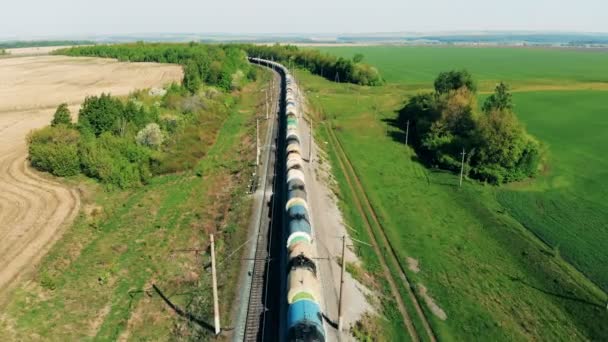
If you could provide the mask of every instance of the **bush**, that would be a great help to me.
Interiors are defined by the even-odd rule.
[[[81,156],[83,171],[87,176],[98,179],[103,183],[121,188],[130,188],[135,187],[147,182],[151,175],[149,167],[150,165],[150,153],[148,149],[137,145],[128,138],[116,137],[109,133],[104,133],[97,139],[90,136],[83,139],[79,147],[79,152]]]
[[[448,93],[449,91],[453,91],[464,87],[473,92],[477,91],[476,90],[476,85],[473,79],[471,74],[466,70],[454,71],[455,70],[447,72],[441,72],[436,79],[434,83],[434,87],[436,92],[440,94]]]
[[[72,125],[71,114],[68,107],[67,103],[63,103],[59,105],[54,114],[54,116],[51,122],[51,126],[56,127],[54,126],[61,125],[70,126]]]
[[[147,124],[147,126],[137,133],[136,140],[139,145],[141,145],[156,149],[162,145],[163,139],[163,135],[161,130],[158,124],[154,123]]]
[[[80,162],[77,148],[80,137],[78,131],[62,125],[54,127],[46,127],[40,130],[35,131],[28,137],[29,151],[29,158],[32,165],[39,170],[49,172],[57,176],[63,177],[77,175],[80,171]]]

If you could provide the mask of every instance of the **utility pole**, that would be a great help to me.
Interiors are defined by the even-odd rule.
[[[265,93],[266,115],[266,120],[270,119],[269,118],[269,104],[268,89],[265,89]]]
[[[408,145],[409,130],[409,126],[410,122],[411,121],[407,120],[406,125],[406,130],[405,143],[407,147]]]
[[[308,160],[310,164],[312,162],[312,158],[313,140],[313,122],[311,118],[310,122],[309,141],[309,153]]]
[[[465,150],[463,147],[462,154],[461,168],[460,177],[460,185],[458,186],[462,187],[463,174],[464,168],[464,164],[465,154]]]
[[[220,317],[218,300],[217,283],[216,272],[215,257],[214,238],[213,234],[210,234],[211,250],[211,257],[212,279],[213,292],[214,308],[214,317],[215,335],[219,335],[220,331]]]
[[[260,154],[259,137],[259,118],[256,118],[256,166],[260,164]]]
[[[345,254],[346,242],[345,235],[343,235],[342,240],[342,259],[340,282],[339,300],[338,325],[338,332],[342,331],[343,323],[343,303],[344,281],[344,277],[346,261],[345,258]]]

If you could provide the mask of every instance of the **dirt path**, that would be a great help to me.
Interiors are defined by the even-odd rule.
[[[56,106],[61,102],[70,102],[73,114],[85,96],[107,92],[119,95],[127,94],[134,89],[158,86],[181,78],[182,73],[180,67],[167,65],[119,63],[115,61],[90,58],[73,58],[58,56],[46,56],[0,59],[0,156],[0,304],[10,288],[32,271],[52,245],[76,216],[80,207],[80,200],[76,190],[28,167],[26,137],[31,130],[48,125]]]
[[[315,242],[319,259],[318,263],[322,283],[325,313],[328,318],[336,323],[338,322],[338,300],[340,288],[341,265],[337,262],[342,250],[342,237],[345,236],[348,246],[354,245],[345,226],[336,197],[331,190],[333,180],[329,163],[321,157],[321,151],[313,140],[311,145],[309,119],[301,117],[298,122],[300,133],[302,156],[305,160],[309,160],[309,151],[312,147],[311,160],[303,166],[307,182],[307,193],[315,236]],[[374,311],[372,306],[368,303],[366,296],[372,292],[346,272],[345,277],[343,298],[344,304],[343,321],[344,327],[342,332],[328,330],[328,341],[339,340],[343,341],[353,339],[349,332],[350,328],[366,313]],[[300,113],[310,113],[301,89],[298,93],[300,106]],[[360,263],[356,255],[348,247],[345,255],[346,262],[356,264]]]

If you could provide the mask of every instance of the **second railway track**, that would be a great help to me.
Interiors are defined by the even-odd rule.
[[[408,311],[400,293],[398,284],[403,284],[403,288],[407,294],[423,326],[423,334],[429,341],[436,342],[436,337],[405,273],[404,269],[383,228],[356,172],[348,156],[344,150],[338,138],[331,127],[326,124],[324,126],[334,148],[340,165],[357,206],[357,210],[360,214],[365,224],[366,230],[372,241],[373,248],[379,259],[385,276],[396,302],[404,324],[412,340],[417,341],[421,340],[421,333],[414,324],[412,317]],[[389,261],[393,269],[399,273],[400,283],[394,278],[388,263]],[[389,253],[383,253],[380,247],[385,247],[384,250]]]

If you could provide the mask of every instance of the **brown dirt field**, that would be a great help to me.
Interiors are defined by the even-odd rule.
[[[108,59],[63,57],[62,55],[0,59],[0,157],[0,300],[21,279],[32,270],[80,210],[80,199],[76,190],[30,168],[27,159],[26,136],[31,130],[45,126],[50,122],[55,107],[62,102],[68,102],[74,115],[85,96],[109,92],[115,95],[125,95],[137,88],[149,88],[180,80],[183,74],[179,66],[148,63],[123,63]]]

